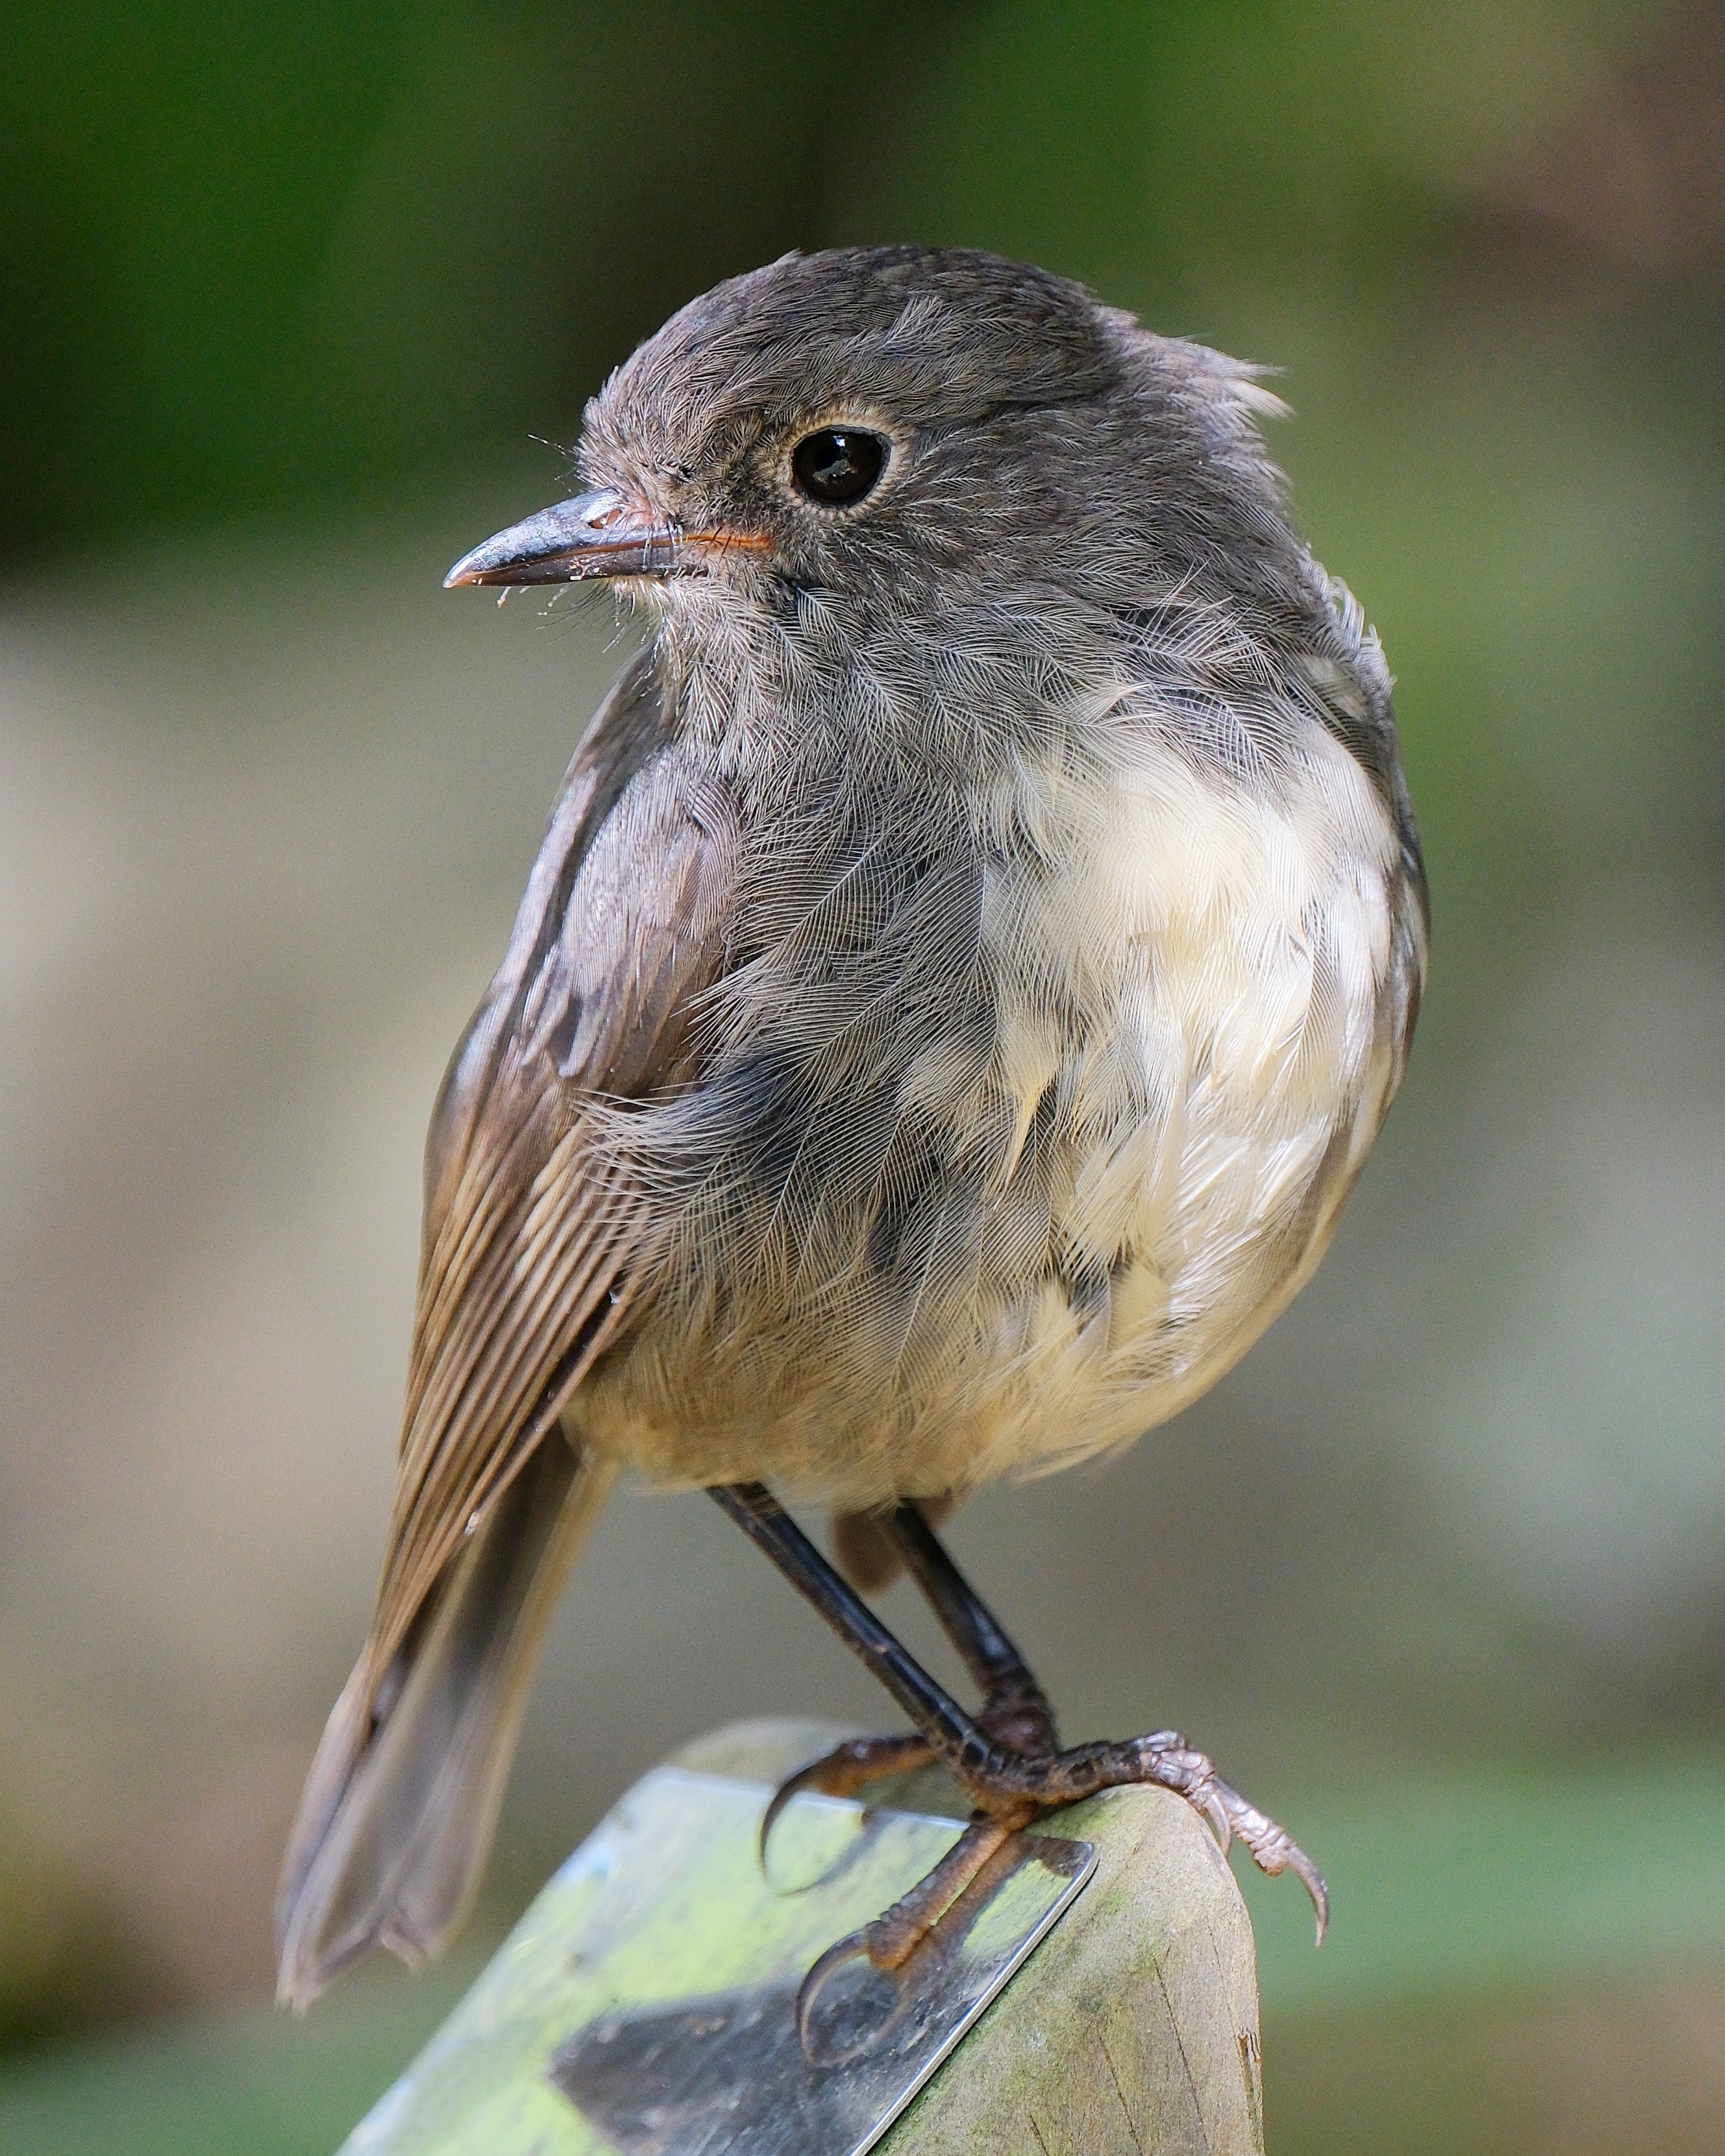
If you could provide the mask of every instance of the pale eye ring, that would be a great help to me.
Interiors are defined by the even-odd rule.
[[[824,507],[850,507],[863,500],[876,485],[886,470],[891,451],[890,443],[879,434],[855,427],[826,427],[814,431],[797,443],[791,455],[792,479],[798,492]]]

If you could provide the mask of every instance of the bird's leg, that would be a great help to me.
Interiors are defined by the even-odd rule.
[[[715,1486],[711,1493],[784,1573],[893,1695],[928,1749],[945,1766],[975,1809],[971,1828],[927,1880],[850,1943],[879,1967],[898,1968],[1004,1838],[1045,1812],[1117,1786],[1147,1783],[1174,1789],[1211,1821],[1224,1846],[1237,1835],[1266,1874],[1293,1870],[1312,1897],[1321,1938],[1327,1920],[1327,1893],[1317,1869],[1286,1833],[1217,1775],[1211,1762],[1172,1729],[1120,1742],[1024,1752],[1009,1745],[968,1716],[882,1625],[761,1484]],[[1022,1661],[922,1522],[901,1543],[917,1576],[936,1579],[954,1622],[966,1627],[972,1650],[981,1658],[985,1640],[999,1645],[998,1669],[1024,1669]]]
[[[1014,1644],[959,1570],[918,1507],[907,1501],[878,1517],[878,1529],[895,1547],[984,1695],[978,1727],[1010,1751],[1044,1756],[1059,1749],[1053,1713],[1045,1695]],[[773,1827],[791,1799],[806,1790],[848,1798],[870,1784],[928,1764],[939,1756],[926,1740],[916,1735],[848,1739],[805,1765],[779,1786],[762,1819],[759,1844],[763,1861]]]
[[[979,1728],[1011,1750],[1029,1754],[1050,1753],[1058,1747],[1050,1702],[1017,1648],[956,1566],[916,1504],[905,1502],[878,1518],[879,1531],[893,1543],[983,1693],[983,1704],[976,1718]],[[924,1738],[910,1735],[849,1739],[807,1764],[779,1786],[762,1820],[759,1842],[763,1858],[773,1827],[790,1799],[804,1790],[849,1798],[871,1784],[932,1763],[940,1756]]]
[[[978,1718],[981,1728],[1009,1749],[1029,1756],[1047,1755],[1059,1750],[1052,1707],[1018,1648],[961,1572],[916,1506],[902,1502],[882,1522],[884,1530],[898,1548],[909,1571],[984,1695]]]
[[[889,1691],[911,1721],[927,1748],[952,1772],[967,1793],[991,1779],[991,1770],[1008,1761],[1007,1748],[989,1737],[881,1623],[835,1568],[825,1560],[763,1485],[739,1483],[712,1486],[709,1493],[763,1550]]]

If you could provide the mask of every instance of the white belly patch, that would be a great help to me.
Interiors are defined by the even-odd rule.
[[[853,1139],[846,1085],[834,1085],[782,1198],[772,1182],[707,1180],[667,1251],[664,1288],[636,1345],[583,1388],[583,1424],[654,1478],[683,1482],[772,1476],[860,1506],[1047,1468],[1127,1441],[1194,1399],[1251,1344],[1315,1265],[1399,1077],[1402,1027],[1384,1022],[1394,956],[1397,836],[1392,817],[1353,757],[1313,725],[1297,765],[1219,781],[1142,722],[1102,714],[1086,713],[1082,777],[1058,742],[971,804],[983,870],[978,954],[993,1028],[985,1070],[957,1059],[937,1024],[897,1069],[895,1117],[917,1142],[868,1194],[834,1197],[834,1164]],[[883,1227],[896,1204],[911,1226],[883,1257]]]
[[[1034,1391],[1064,1399],[1062,1414],[1000,1417],[988,1472],[1060,1462],[1132,1437],[1204,1391],[1283,1307],[1319,1257],[1341,1202],[1388,1106],[1400,1043],[1384,1040],[1379,1009],[1392,950],[1396,831],[1367,776],[1341,746],[1313,731],[1308,761],[1294,786],[1223,788],[1164,744],[1122,731],[1122,753],[1104,784],[988,808],[1043,829],[1049,872],[1004,879],[991,894],[984,933],[1003,983],[1000,1076],[1029,1114],[1051,1086],[1062,1098],[1062,1161],[1054,1177],[1051,1231],[1058,1274],[1015,1298],[1004,1327]],[[1089,1306],[1071,1283],[1098,1283]]]

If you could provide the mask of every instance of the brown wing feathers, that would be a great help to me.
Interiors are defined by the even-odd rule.
[[[580,937],[577,885],[619,798],[665,742],[660,703],[644,656],[627,670],[599,711],[566,778],[503,963],[452,1065],[428,1137],[424,1250],[388,1552],[367,1656],[372,1683],[379,1682],[479,1511],[495,1496],[554,1419],[558,1402],[621,1322],[629,1296],[617,1273],[629,1224],[585,1170],[579,1102],[581,1072],[560,1073],[542,1047],[547,988],[568,987],[566,946]],[[651,862],[629,864],[649,880]]]
[[[674,1091],[692,1075],[697,1054],[690,1013],[724,965],[732,829],[722,803],[687,787],[670,754],[655,686],[643,660],[619,680],[570,769],[503,964],[450,1067],[427,1141],[425,1232],[395,1505],[372,1636],[325,1733],[289,1850],[280,1908],[284,1993],[301,2004],[370,1938],[424,1953],[439,1943],[488,1840],[499,1777],[548,1604],[531,1578],[539,1547],[565,1565],[610,1478],[602,1462],[535,1481],[522,1505],[501,1503],[591,1363],[639,1312],[649,1210],[608,1163],[602,1132],[624,1102]],[[459,1786],[418,1757],[417,1727],[455,1713],[473,1734]],[[491,1546],[519,1511],[526,1542],[513,1570]],[[564,1507],[567,1526],[553,1532],[543,1506]],[[393,1727],[411,1701],[415,1729]],[[454,1652],[440,1674],[418,1665]]]
[[[371,1648],[374,1674],[380,1678],[476,1516],[553,1421],[562,1399],[624,1320],[632,1287],[623,1265],[629,1229],[583,1181],[579,1121],[572,1121],[554,1078],[532,1092],[509,1070],[493,1095],[499,1120],[519,1115],[521,1123],[494,1152],[481,1136],[456,1187],[444,1235],[431,1250],[415,1339],[390,1547]],[[536,1251],[524,1248],[536,1214],[547,1225]]]

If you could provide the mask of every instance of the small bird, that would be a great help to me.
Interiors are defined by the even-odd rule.
[[[854,1953],[896,1970],[1008,1835],[1058,1804],[1128,1781],[1177,1789],[1271,1872],[1293,1868],[1327,1911],[1317,1868],[1176,1731],[1062,1751],[1046,1697],[935,1533],[947,1512],[990,1478],[1039,1473],[1123,1445],[1194,1401],[1237,1361],[1313,1273],[1402,1077],[1425,970],[1428,901],[1379,645],[1353,599],[1301,543],[1258,423],[1282,408],[1254,367],[1150,331],[1065,279],[979,253],[903,246],[790,255],[693,300],[614,372],[586,410],[577,495],[478,547],[449,572],[454,587],[610,581],[649,629],[574,754],[502,963],[448,1070],[428,1136],[421,1270],[394,1506],[372,1631],[324,1732],[291,1836],[278,1905],[281,1996],[301,2007],[373,1943],[416,1962],[441,1950],[461,1918],[489,1847],[536,1649],[578,1550],[619,1472],[711,1492],[886,1684],[913,1733],[841,1745],[784,1786],[851,1792],[911,1764],[943,1761],[973,1806],[971,1826],[934,1875],[810,1973]],[[863,1596],[904,1567],[924,1590],[980,1688],[968,1712],[879,1625]],[[816,1494],[835,1508],[836,1567],[798,1530],[773,1492]]]

